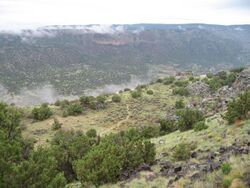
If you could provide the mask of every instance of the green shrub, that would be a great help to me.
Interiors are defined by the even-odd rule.
[[[130,91],[132,90],[129,88],[125,88],[124,90],[125,92]]]
[[[185,88],[184,87],[181,87],[173,89],[173,91],[172,91],[174,95],[187,96],[189,95],[189,91]]]
[[[208,84],[211,90],[214,91],[218,90],[221,86],[222,88],[221,80],[217,79],[219,78],[214,77],[210,80],[205,81],[206,84]]]
[[[162,83],[163,81],[164,80],[160,78],[155,81],[158,83]]]
[[[93,138],[97,136],[97,133],[95,129],[91,129],[87,131],[86,134],[88,137]]]
[[[146,85],[139,85],[134,89],[138,90],[147,89],[148,86]]]
[[[212,78],[214,75],[212,73],[208,73],[206,74],[207,78]]]
[[[52,130],[57,130],[61,128],[61,124],[56,117],[55,119],[54,117],[54,123],[52,125]]]
[[[116,94],[112,96],[112,101],[117,103],[121,102],[121,97],[117,94]]]
[[[188,81],[183,81],[179,80],[174,83],[174,84],[179,87],[184,87],[188,85]]]
[[[60,105],[63,109],[64,108],[71,103],[67,100],[62,100],[64,101],[60,101]]]
[[[205,123],[205,121],[200,121],[196,123],[195,123],[194,127],[194,131],[196,132],[207,129],[208,127]]]
[[[223,188],[229,188],[230,187],[232,183],[232,179],[226,178],[224,180],[223,178],[222,184]]]
[[[185,143],[181,143],[177,145],[173,153],[173,157],[176,161],[180,161],[189,159],[191,154],[191,149],[189,145],[190,144]]]
[[[71,104],[66,107],[66,114],[72,116],[76,116],[80,114],[82,114],[83,110],[83,108],[80,104],[76,103],[75,104]]]
[[[43,104],[42,106],[37,108],[37,107],[32,110],[32,115],[35,120],[37,120],[41,121],[47,119],[51,117],[53,113],[51,109],[49,108],[47,104]]]
[[[235,68],[230,70],[230,72],[237,73],[243,72],[242,71],[246,68],[242,67],[238,67],[240,68]]]
[[[81,104],[84,105],[88,105],[93,101],[95,100],[95,97],[91,96],[81,96],[80,99],[79,98]]]
[[[94,101],[91,101],[88,105],[89,108],[93,110],[97,110],[98,108],[98,102]]]
[[[205,119],[203,115],[200,111],[196,110],[194,110],[186,108],[186,109],[181,110],[177,112],[177,116],[179,117],[178,122],[178,127],[180,131],[184,131],[192,129],[195,124],[196,123]]]
[[[175,121],[166,119],[161,119],[160,122],[160,134],[163,135],[173,132],[177,130],[177,127]]]
[[[226,121],[227,119],[229,123],[232,123],[238,119],[241,120],[247,119],[249,118],[250,104],[250,91],[247,91],[241,94],[240,95],[238,99],[234,99],[233,101],[229,102],[228,106],[227,107],[227,111],[225,117]]]
[[[159,127],[153,126],[147,126],[142,128],[142,133],[141,133],[144,138],[151,138],[159,136]]]
[[[237,77],[238,76],[234,73],[229,73],[231,74],[228,74],[227,78],[224,80],[223,85],[226,85],[231,86],[235,81]]]
[[[131,94],[132,98],[137,98],[141,97],[141,92],[139,91],[132,91]]]
[[[97,142],[95,138],[91,138],[87,136],[80,131],[57,131],[55,135],[51,142],[52,153],[55,158],[56,158],[57,162],[57,169],[64,173],[65,176],[68,181],[73,181],[77,179],[76,173],[73,169],[73,165],[74,161],[80,159],[88,153],[92,147],[92,146],[96,144]]]
[[[16,182],[14,183],[17,185],[9,185],[6,187],[64,187],[67,183],[63,173],[58,171],[57,166],[57,162],[55,158],[51,153],[50,149],[40,147],[36,150],[33,150],[27,160],[22,161],[16,168],[16,176],[12,177],[12,183]]]
[[[135,134],[128,133],[131,137],[130,138],[126,132],[118,134],[112,134],[103,138],[98,145],[94,145],[88,153],[81,159],[76,161],[74,167],[78,178],[83,185],[87,183],[88,185],[93,184],[97,186],[107,183],[113,183],[121,179],[122,172],[130,172],[135,170],[139,165],[144,163],[151,164],[153,163],[155,156],[155,146],[148,141],[144,141],[141,137],[138,137],[139,132],[135,130],[133,131]]]
[[[104,104],[106,100],[106,97],[103,95],[98,95],[100,96],[96,96],[98,97],[96,98],[98,103],[100,103]]]
[[[177,109],[181,109],[185,107],[185,105],[182,99],[181,100],[177,100],[175,103],[175,108]]]
[[[167,85],[171,84],[175,81],[175,77],[173,76],[169,76],[168,78],[167,76],[164,80],[164,84]]]
[[[223,174],[228,175],[232,169],[230,164],[228,163],[223,163],[221,167],[222,171]]]
[[[194,81],[196,79],[192,76],[190,76],[189,79],[189,81]]]
[[[217,90],[223,86],[227,86],[225,85],[231,86],[236,79],[237,76],[236,73],[231,72],[231,73],[228,74],[224,71],[218,73],[217,74],[212,76],[213,77],[207,77],[212,79],[208,79],[202,80],[207,84],[208,84],[210,88],[212,91],[216,91]]]
[[[153,90],[147,90],[147,94],[149,95],[153,95],[154,91],[153,93]]]
[[[217,73],[216,76],[220,78],[218,79],[225,80],[227,77],[227,72],[225,71],[221,71]]]
[[[56,106],[60,106],[61,102],[62,101],[58,100],[53,104]]]

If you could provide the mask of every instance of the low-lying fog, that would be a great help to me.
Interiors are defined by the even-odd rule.
[[[14,95],[15,94],[10,93],[5,87],[0,84],[0,101],[5,102],[9,104],[13,103],[18,106],[27,106],[36,105],[44,103],[53,103],[57,100],[67,99],[69,100],[73,100],[79,98],[80,94],[79,96],[75,95],[70,95],[66,96],[60,95],[52,85],[45,85],[41,87],[29,89],[30,88],[23,88],[19,93]],[[82,95],[88,95],[97,96],[101,94],[105,94],[118,92],[123,89],[128,88],[132,89],[136,87],[137,85],[149,82],[149,80],[143,80],[133,77],[129,82],[118,85],[114,84],[106,85],[102,87],[94,89],[84,89]]]

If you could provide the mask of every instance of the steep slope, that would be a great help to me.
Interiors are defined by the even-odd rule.
[[[140,24],[136,25],[115,25],[103,28],[97,25],[83,26],[54,26],[46,27],[33,31],[26,30],[15,34],[0,32],[0,83],[11,92],[16,92],[25,87],[32,88],[46,84],[50,84],[55,87],[58,92],[62,94],[80,94],[86,89],[99,87],[108,84],[120,84],[129,81],[133,75],[143,79],[156,77],[161,69],[160,65],[165,65],[179,70],[186,68],[197,72],[201,72],[207,69],[215,70],[236,65],[245,65],[249,63],[250,55],[250,31],[249,26],[245,25],[241,26],[225,26],[196,24],[178,25],[169,25]]]
[[[249,111],[243,112],[247,114],[246,119],[238,119],[233,123],[229,123],[225,118],[225,113],[227,110],[227,103],[237,97],[241,92],[248,91],[248,98],[243,98],[246,109],[249,109],[249,89],[250,67],[243,70],[239,69],[228,72],[219,72],[218,74],[207,77],[201,76],[184,75],[173,78],[169,77],[164,78],[150,84],[138,86],[135,90],[126,89],[120,93],[106,96],[106,101],[101,104],[97,102],[95,98],[91,97],[89,98],[83,97],[79,100],[69,102],[65,101],[59,101],[54,105],[49,106],[53,111],[54,114],[46,120],[38,121],[32,119],[31,112],[32,108],[23,108],[22,133],[24,137],[35,140],[35,147],[40,146],[50,146],[56,133],[60,133],[61,130],[65,131],[78,132],[82,131],[85,133],[94,128],[99,136],[103,138],[111,133],[123,133],[131,128],[136,128],[141,131],[148,140],[155,144],[156,150],[156,158],[153,165],[141,164],[136,170],[130,171],[125,171],[121,174],[120,181],[112,184],[102,183],[102,187],[198,187],[249,187],[249,176],[250,168],[249,163],[250,139],[249,141],[250,128]],[[197,131],[195,125],[188,130],[181,130],[178,123],[179,130],[175,129],[176,124],[173,122],[179,122],[181,118],[180,110],[191,110],[197,109],[204,114],[204,124],[206,125]],[[78,114],[68,115],[64,113],[70,105],[74,105],[77,104],[84,110]],[[163,125],[162,120],[170,120],[172,129],[162,133]],[[210,81],[215,80],[224,83],[216,90],[212,89]],[[54,119],[55,117],[58,121],[61,127],[57,130],[53,129]],[[83,184],[74,182],[67,185],[67,187],[81,187]],[[180,154],[179,159],[175,154],[178,148],[181,144],[185,145],[184,149],[179,150]],[[175,91],[179,90],[184,91],[185,89],[190,90],[190,93],[176,93]],[[113,96],[118,96],[122,98],[120,102],[112,100]],[[181,100],[183,104],[182,109],[175,104]],[[192,121],[191,113],[187,118],[188,122]],[[141,95],[133,95],[135,91]],[[229,79],[231,82],[223,82]],[[181,157],[186,155],[186,159]],[[231,80],[233,74],[235,77]],[[91,104],[90,99],[93,100]]]

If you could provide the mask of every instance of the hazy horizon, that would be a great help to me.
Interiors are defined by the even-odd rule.
[[[226,25],[235,25],[250,24],[250,18],[249,14],[250,10],[250,1],[246,0],[190,0],[186,1],[176,0],[177,1],[163,0],[135,1],[129,0],[125,2],[124,1],[110,0],[105,1],[91,0],[93,1],[85,0],[56,0],[52,1],[46,0],[39,0],[35,1],[29,0],[0,0],[0,30],[5,30],[26,29],[52,25],[81,25],[98,24],[102,25],[150,23],[155,24],[183,24],[192,23]]]

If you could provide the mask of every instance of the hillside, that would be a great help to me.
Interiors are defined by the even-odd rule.
[[[45,85],[51,85],[59,95],[81,95],[88,89],[95,89],[106,85],[113,84],[117,85],[130,82],[136,76],[136,80],[146,81],[157,77],[162,74],[162,70],[166,70],[171,74],[183,70],[191,70],[197,73],[210,71],[215,72],[219,70],[241,65],[245,65],[249,64],[250,58],[250,29],[248,25],[242,25],[228,26],[197,24],[175,25],[141,24],[136,25],[123,25],[101,26],[97,25],[81,26],[51,26],[40,28],[36,30],[26,30],[15,33],[0,31],[0,93],[13,96],[15,94],[23,93],[27,90],[41,88]]]
[[[245,118],[229,120],[225,118],[231,102],[238,98],[241,92],[249,92],[250,86],[250,67],[246,69],[235,69],[228,72],[220,72],[214,75],[200,76],[195,76],[185,73],[179,76],[161,78],[149,84],[139,86],[134,90],[126,89],[117,94],[103,95],[96,98],[83,95],[79,100],[69,101],[59,101],[48,106],[42,105],[44,109],[50,108],[53,112],[47,116],[34,116],[37,114],[46,112],[36,105],[36,114],[33,107],[21,108],[22,114],[21,124],[22,136],[34,142],[35,149],[41,147],[59,149],[57,154],[62,155],[64,160],[70,160],[63,164],[63,170],[68,181],[67,187],[85,187],[85,178],[98,181],[97,186],[104,187],[219,187],[249,187],[250,158],[249,153],[250,148],[249,141],[250,128],[249,111],[249,95],[244,98]],[[92,135],[95,128],[97,136],[93,137],[100,141],[110,138],[110,133],[132,136],[136,134],[134,127],[147,140],[154,144],[155,150],[155,158],[153,163],[142,163],[135,168],[123,170],[117,181],[98,182],[105,170],[100,174],[96,176],[85,177],[79,166],[70,167],[77,170],[77,179],[67,165],[73,164],[71,157],[76,157],[80,166],[96,164],[92,161],[86,164],[74,155],[76,150],[77,157],[86,146],[82,134]],[[193,122],[201,119],[203,123],[197,129],[193,126],[187,129],[181,129],[181,112],[185,112],[185,108],[191,110],[186,118]],[[106,167],[111,175],[115,167],[108,163]],[[77,142],[71,134],[82,140],[82,142]],[[202,113],[204,117],[196,114],[196,110]],[[104,151],[104,159],[109,153]],[[93,166],[84,170],[89,170],[97,167]],[[96,142],[97,148],[103,145]],[[131,146],[127,154],[133,151]],[[86,159],[85,155],[90,157],[87,152],[82,159]],[[74,177],[68,178],[68,172]],[[175,151],[180,147],[180,154]],[[238,108],[235,103],[232,108]],[[194,113],[196,117],[192,120]],[[116,145],[113,141],[111,145]],[[114,150],[110,148],[112,154]],[[60,131],[69,131],[64,133]],[[103,179],[109,177],[103,176]]]

